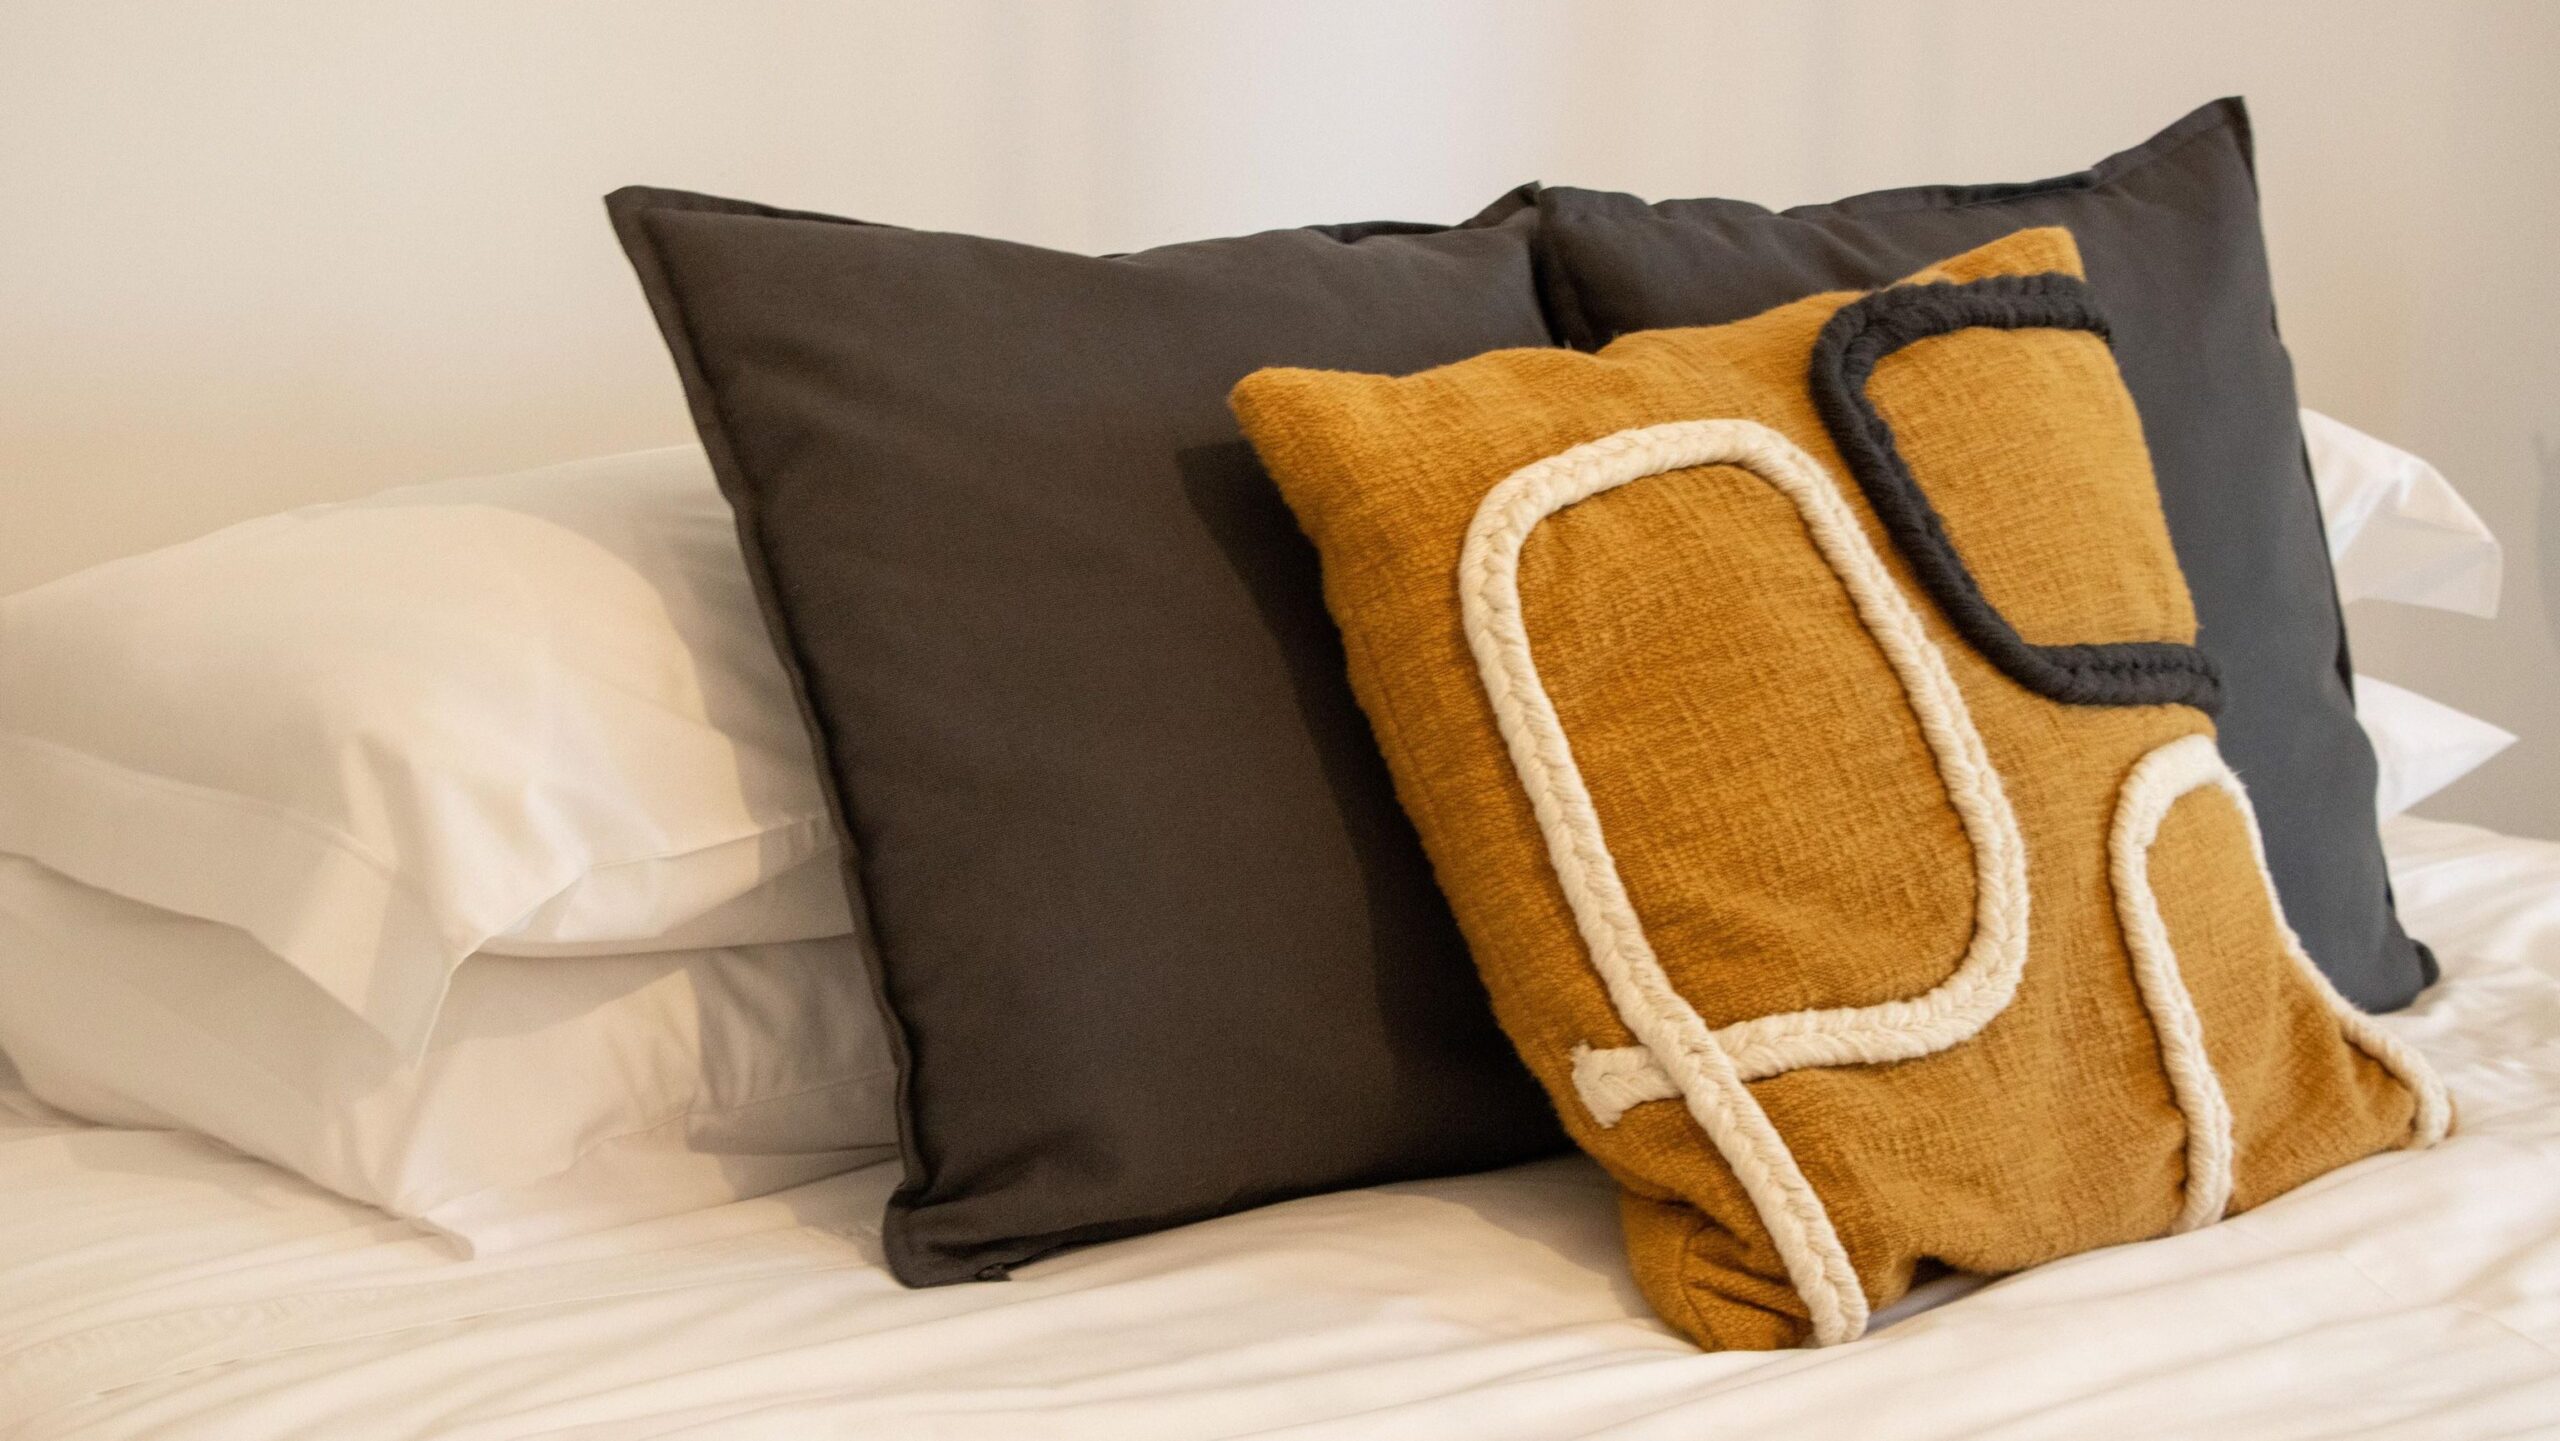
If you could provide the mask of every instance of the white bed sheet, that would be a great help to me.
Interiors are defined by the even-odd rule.
[[[1319,1198],[1042,1262],[1005,1284],[904,1292],[884,1273],[869,1225],[891,1181],[885,1166],[768,1198],[476,1262],[457,1262],[403,1226],[184,1136],[70,1126],[0,1085],[0,1437],[1083,1437],[1220,1436],[1537,1437],[2498,1436],[2560,1431],[2560,846],[2404,818],[2388,828],[2404,915],[2446,960],[2447,982],[2394,1024],[2442,1066],[2462,1108],[2460,1135],[2434,1153],[2379,1157],[2198,1234],[2084,1256],[1984,1286],[1951,1277],[1866,1340],[1833,1351],[1700,1355],[1650,1319],[1623,1272],[1610,1187],[1581,1160]]]

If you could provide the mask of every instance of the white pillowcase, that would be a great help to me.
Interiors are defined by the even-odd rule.
[[[823,797],[799,714],[749,588],[730,515],[696,446],[418,487],[248,522],[181,546],[99,567],[0,602],[0,849],[130,899],[248,931],[413,1056],[426,1040],[452,972],[473,953],[576,954],[808,939],[851,929]]]
[[[21,858],[0,858],[0,1041],[35,1098],[90,1121],[202,1133],[449,1236],[468,1253],[483,1253],[759,1195],[894,1155],[894,1067],[854,942],[841,938],[739,949],[571,959],[476,956],[461,968],[421,1057],[412,1062],[243,931],[159,910],[67,879]]]
[[[2493,533],[2436,468],[2421,459],[2322,414],[2306,409],[2300,413],[2341,601],[2383,599],[2486,618],[2495,617],[2502,576],[2502,548]]]
[[[2374,748],[2378,762],[2377,813],[2382,819],[2397,815],[2475,770],[2517,741],[2515,736],[2502,728],[2410,690],[2359,673],[2354,684],[2357,715]]]
[[[2502,574],[2502,545],[2435,466],[2316,411],[2305,409],[2302,420],[2341,601],[2381,599],[2486,618],[2495,617]],[[2377,812],[2392,817],[2463,777],[2514,743],[2516,737],[2502,728],[2407,689],[2359,673],[2355,679],[2357,713],[2378,758]]]

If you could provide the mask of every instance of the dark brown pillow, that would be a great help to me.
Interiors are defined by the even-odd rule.
[[[1502,1165],[1564,1145],[1551,1110],[1502,1037],[1350,692],[1311,549],[1237,430],[1223,399],[1238,378],[1270,364],[1410,371],[1499,347],[1551,345],[1533,287],[1525,193],[1461,228],[1379,225],[1284,231],[1100,259],[651,189],[624,189],[607,204],[664,331],[831,779],[881,999],[902,1045],[905,1178],[885,1219],[888,1260],[911,1285],[991,1276],[1055,1248],[1188,1222],[1300,1193]]]
[[[1644,202],[1632,196],[1552,187],[1540,193],[1541,284],[1559,339],[1591,349],[1633,330],[1726,323],[1817,292],[1879,287],[1928,263],[2026,227],[2063,226],[2074,234],[2142,421],[2173,540],[2200,618],[2198,643],[2219,670],[2227,693],[2218,717],[2222,751],[2250,789],[2286,913],[2321,968],[2357,1003],[2375,1010],[2403,1007],[2436,975],[2433,958],[2402,931],[2391,904],[2374,812],[2375,758],[2354,714],[2346,642],[2299,426],[2291,364],[2275,328],[2245,107],[2236,98],[2208,104],[2142,145],[2078,174],[2025,184],[1913,187],[1779,212],[1728,199]]]

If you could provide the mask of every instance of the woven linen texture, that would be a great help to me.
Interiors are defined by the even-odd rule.
[[[2023,688],[1966,643],[1930,599],[1844,469],[1807,384],[1816,337],[1853,294],[1829,294],[1720,327],[1630,334],[1597,354],[1506,350],[1405,378],[1280,369],[1249,376],[1232,397],[1247,432],[1323,556],[1328,604],[1345,634],[1352,679],[1509,1033],[1580,1143],[1621,1181],[1630,1266],[1663,1319],[1707,1347],[1756,1349],[1844,1339],[1906,1290],[1923,1261],[1998,1273],[2249,1208],[2351,1160],[2443,1130],[2443,1098],[2419,1063],[2352,1018],[2289,945],[2235,788],[2200,784],[2170,801],[2139,867],[2185,1003],[2165,1016],[2144,993],[2119,907],[2110,842],[2128,781],[2152,754],[2213,730],[2189,705],[2066,705]],[[1788,1219],[1775,1237],[1749,1174],[1705,1129],[1697,1096],[1649,1090],[1590,1057],[1637,1046],[1550,854],[1550,822],[1516,766],[1467,632],[1461,565],[1479,508],[1514,473],[1624,431],[1717,419],[1766,427],[1829,478],[1950,674],[2025,845],[2030,917],[2025,966],[2005,1007],[1973,1033],[1906,1060],[1811,1065],[1735,1082],[1801,1176],[1857,1285],[1842,1305],[1807,1293],[1821,1267]],[[1798,504],[1744,465],[1692,465],[1618,485],[1550,513],[1518,545],[1518,611],[1537,675],[1642,937],[1680,1004],[1710,1031],[1792,1012],[1892,1006],[1946,983],[1975,943],[1981,863],[1910,693]],[[1984,597],[2037,645],[2192,644],[2196,624],[2153,487],[2138,416],[2096,332],[1961,328],[1885,355],[1865,387]],[[1913,277],[1924,284],[2080,272],[2067,231],[2019,232]],[[2199,1032],[2225,1117],[2199,1102],[2172,1074]],[[1576,1086],[1583,1072],[1611,1075],[1606,1124]],[[2191,1165],[2223,1170],[2191,1189]]]

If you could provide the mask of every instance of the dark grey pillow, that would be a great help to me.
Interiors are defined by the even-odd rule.
[[[607,205],[666,336],[834,790],[877,988],[901,1051],[904,1179],[885,1220],[887,1258],[911,1285],[989,1276],[1061,1246],[1148,1231],[1307,1192],[1503,1165],[1565,1144],[1552,1112],[1501,1034],[1347,685],[1314,554],[1228,414],[1228,388],[1267,364],[1412,371],[1497,347],[1551,345],[1533,285],[1525,192],[1462,228],[1386,225],[1284,231],[1099,259],[649,189],[623,189]]]
[[[2120,369],[2142,415],[2171,532],[2200,617],[2199,643],[2220,670],[2228,695],[2218,719],[2223,753],[2249,785],[2286,913],[2315,959],[2349,997],[2372,1010],[2400,1008],[2436,976],[2433,957],[2403,933],[2392,907],[2374,816],[2375,759],[2353,713],[2348,656],[2319,514],[2303,450],[2290,362],[2278,336],[2259,220],[2246,108],[2231,98],[2205,106],[2144,144],[2076,175],[2025,184],[1900,189],[1776,213],[1729,199],[1644,202],[1632,196],[1551,187],[1540,194],[1540,285],[1560,339],[1590,349],[1634,329],[1727,323],[1817,291],[1874,287],[2022,227],[2058,225],[2072,230],[2113,333]]]

